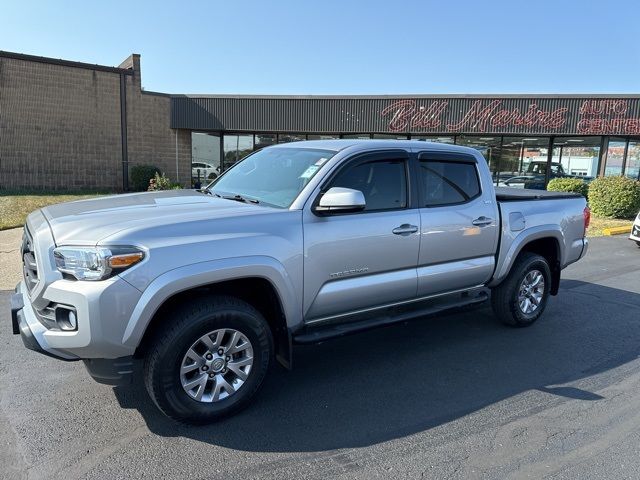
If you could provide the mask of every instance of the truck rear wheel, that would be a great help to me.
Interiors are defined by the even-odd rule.
[[[258,391],[268,370],[273,350],[272,334],[263,316],[251,305],[234,297],[224,296],[210,296],[176,308],[163,319],[165,327],[155,336],[145,357],[144,368],[145,384],[151,398],[161,411],[170,418],[189,424],[203,424],[213,422],[229,416],[246,406]]]
[[[520,254],[514,263],[509,274],[501,284],[492,289],[491,302],[494,313],[504,324],[517,327],[524,327],[532,324],[544,313],[549,296],[551,284],[551,274],[549,265],[544,257],[529,252],[525,252]]]

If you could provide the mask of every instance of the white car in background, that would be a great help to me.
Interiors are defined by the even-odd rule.
[[[213,180],[217,178],[220,172],[220,168],[214,165],[208,163],[202,162],[193,162],[192,165],[192,177],[195,179],[200,179],[204,183],[208,183],[208,181]]]
[[[629,239],[635,241],[638,246],[640,247],[640,213],[638,213],[634,222],[631,233]]]

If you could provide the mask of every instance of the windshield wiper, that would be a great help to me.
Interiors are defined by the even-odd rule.
[[[198,189],[195,190],[201,193],[210,194],[208,195],[213,195],[213,193],[209,188],[205,186],[205,187]]]
[[[239,194],[227,195],[221,195],[217,193],[214,192],[210,192],[214,195],[220,198],[237,201],[244,203],[259,204],[259,200],[247,198]]]

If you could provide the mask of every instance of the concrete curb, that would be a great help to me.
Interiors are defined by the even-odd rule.
[[[632,228],[632,224],[628,226],[607,228],[603,229],[603,234],[607,236],[611,236],[614,235],[631,233]]]

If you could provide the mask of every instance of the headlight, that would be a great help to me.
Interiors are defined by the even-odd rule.
[[[105,279],[117,274],[141,261],[144,257],[144,252],[136,247],[60,247],[54,249],[54,257],[57,269],[61,272],[72,276],[79,280],[88,280],[95,281]]]

